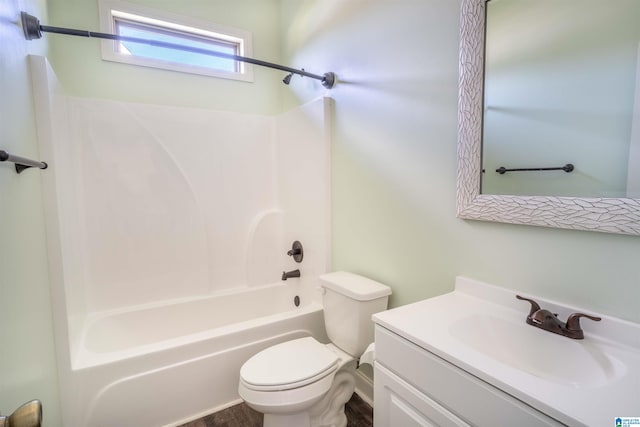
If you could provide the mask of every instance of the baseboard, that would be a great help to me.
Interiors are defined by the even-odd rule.
[[[373,380],[358,370],[356,370],[355,377],[355,390],[358,395],[368,404],[373,408]]]

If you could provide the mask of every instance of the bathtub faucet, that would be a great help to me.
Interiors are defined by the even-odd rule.
[[[290,278],[300,277],[300,271],[301,270],[297,269],[292,271],[282,273],[282,280],[284,281]]]

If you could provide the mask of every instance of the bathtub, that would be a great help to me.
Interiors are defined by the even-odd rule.
[[[175,426],[238,403],[237,387],[240,367],[253,354],[273,344],[305,336],[313,336],[324,342],[328,342],[324,329],[322,306],[314,295],[301,295],[301,304],[297,308],[293,302],[298,288],[290,281],[203,298],[196,298],[90,315],[78,326],[77,342],[72,343],[71,396],[72,417],[70,427],[114,427]]]

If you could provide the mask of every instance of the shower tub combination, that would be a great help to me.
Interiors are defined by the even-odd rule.
[[[40,154],[50,167],[42,176],[63,425],[71,427],[175,426],[239,402],[237,390],[240,366],[253,354],[273,344],[309,335],[326,343],[318,276],[330,270],[329,124],[331,101],[325,97],[275,117],[68,97],[44,57],[30,57]],[[304,245],[304,261],[298,265],[286,253],[295,239]],[[301,270],[301,277],[280,281],[282,271]]]
[[[240,402],[237,392],[240,367],[249,357],[273,344],[300,337],[313,336],[326,342],[321,305],[313,300],[313,296],[300,296],[302,303],[298,308],[294,304],[294,298],[297,294],[294,286],[278,283],[251,290],[128,311],[98,316],[88,321],[82,334],[73,368],[74,385],[78,387],[73,398],[78,408],[70,425],[109,427],[178,425]]]

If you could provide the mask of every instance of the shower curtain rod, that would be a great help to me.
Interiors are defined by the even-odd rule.
[[[26,39],[30,40],[42,38],[42,32],[46,32],[60,34],[78,36],[82,37],[124,41],[146,44],[151,46],[167,48],[201,54],[239,61],[253,64],[265,67],[276,69],[291,73],[282,80],[285,84],[289,84],[290,74],[295,74],[321,81],[322,85],[326,88],[330,89],[334,87],[337,81],[335,73],[329,72],[320,75],[289,67],[252,58],[212,51],[210,50],[157,41],[155,40],[124,36],[113,34],[41,25],[39,19],[25,12],[21,12],[21,18],[23,31]]]
[[[42,162],[14,155],[11,154],[3,150],[0,150],[0,162],[4,162],[6,161],[14,163],[14,166],[17,173],[20,173],[24,170],[29,168],[34,167],[41,169],[47,169],[48,166],[46,162]]]

